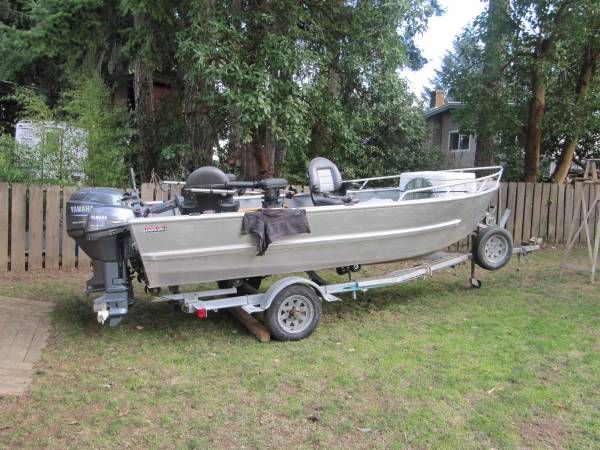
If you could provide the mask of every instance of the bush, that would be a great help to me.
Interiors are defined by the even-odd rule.
[[[30,177],[27,172],[19,168],[15,163],[15,156],[17,152],[14,138],[7,134],[0,134],[0,181],[11,182],[26,182],[30,181]]]
[[[20,87],[9,99],[19,104],[22,109],[19,119],[30,121],[39,144],[34,147],[17,144],[11,135],[0,135],[0,179],[11,182],[29,182],[71,184],[76,174],[83,173],[85,184],[99,186],[120,186],[126,184],[125,159],[131,147],[132,129],[129,125],[129,116],[125,105],[113,105],[111,91],[98,76],[80,76],[73,80],[71,88],[64,93],[59,104],[51,109],[46,98],[36,90]],[[81,149],[86,149],[87,156],[81,153]]]
[[[111,91],[103,82],[99,76],[86,77],[82,76],[74,80],[72,88],[64,93],[60,110],[66,122],[76,127],[86,130],[87,134],[86,140],[87,154],[84,169],[86,177],[86,183],[95,186],[119,186],[126,184],[126,176],[125,157],[131,150],[130,142],[134,131],[129,125],[129,116],[125,105],[116,105],[112,100]]]

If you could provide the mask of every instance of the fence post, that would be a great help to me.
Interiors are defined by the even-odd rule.
[[[548,220],[550,204],[550,197],[551,185],[548,183],[543,183],[542,186],[541,211],[540,212],[540,231],[539,235],[546,243],[548,240]]]
[[[28,266],[28,271],[42,269],[43,257],[43,230],[44,226],[43,215],[43,187],[36,185],[29,185],[29,227]]]
[[[559,189],[557,184],[551,184],[550,187],[549,208],[548,219],[548,228],[547,241],[553,243],[557,242],[556,236],[557,228],[557,221],[558,197],[558,193]]]
[[[8,212],[9,196],[9,187],[8,183],[0,183],[0,205],[4,205],[4,207],[0,209],[0,271],[8,271],[8,244],[9,222]]]
[[[564,224],[565,210],[565,205],[566,185],[562,184],[558,186],[557,199],[558,199],[557,204],[556,232],[556,237],[555,242],[559,243],[563,243]]]
[[[532,217],[530,237],[540,237],[541,208],[542,204],[542,195],[543,183],[536,183],[534,186],[533,200],[532,209]]]
[[[565,185],[565,197],[564,218],[562,242],[567,242],[570,232],[570,227],[572,219],[574,215],[574,187],[571,185]]]
[[[46,193],[46,213],[45,222],[46,226],[45,241],[45,269],[59,269],[60,232],[60,188],[57,186],[48,186]]]
[[[520,245],[522,241],[523,223],[525,203],[525,199],[526,183],[520,182],[518,184],[517,182],[515,211],[513,241],[518,245]]]
[[[75,241],[67,233],[67,221],[66,217],[67,213],[67,202],[72,194],[78,189],[71,186],[63,187],[63,197],[62,218],[61,222],[62,228],[62,254],[61,269],[71,269],[75,268],[76,261],[75,254]]]
[[[25,271],[25,250],[26,228],[26,200],[27,190],[25,185],[21,184],[12,184],[11,189],[11,225],[10,260],[11,271],[16,272],[21,272]]]
[[[142,201],[153,201],[154,199],[154,186],[156,186],[152,183],[142,183],[141,188],[141,192],[140,196]]]

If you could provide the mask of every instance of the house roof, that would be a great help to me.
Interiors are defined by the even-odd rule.
[[[438,107],[429,109],[425,112],[424,117],[427,119],[447,111],[465,106],[462,102],[453,101],[449,101]]]

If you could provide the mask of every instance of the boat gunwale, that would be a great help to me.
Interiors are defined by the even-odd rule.
[[[367,210],[383,208],[396,208],[426,204],[430,204],[462,201],[486,195],[499,190],[499,181],[489,189],[472,193],[465,193],[464,195],[449,197],[435,197],[423,199],[397,200],[383,203],[371,202],[366,202],[347,205],[309,206],[297,208],[284,208],[287,209],[302,209],[307,211],[307,213],[322,213],[334,211],[354,211],[363,209]],[[216,213],[192,215],[162,216],[137,217],[129,220],[128,224],[133,226],[150,223],[161,223],[165,222],[169,223],[202,220],[214,220],[239,218],[243,218],[245,211]],[[371,190],[365,189],[360,192],[367,192]]]

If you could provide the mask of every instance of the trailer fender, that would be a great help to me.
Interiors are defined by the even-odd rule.
[[[338,299],[327,293],[323,286],[320,286],[314,282],[308,279],[296,276],[292,277],[286,277],[275,282],[267,291],[262,298],[260,306],[265,309],[269,308],[272,302],[279,292],[288,287],[295,284],[304,285],[311,287],[321,299],[330,301]]]

